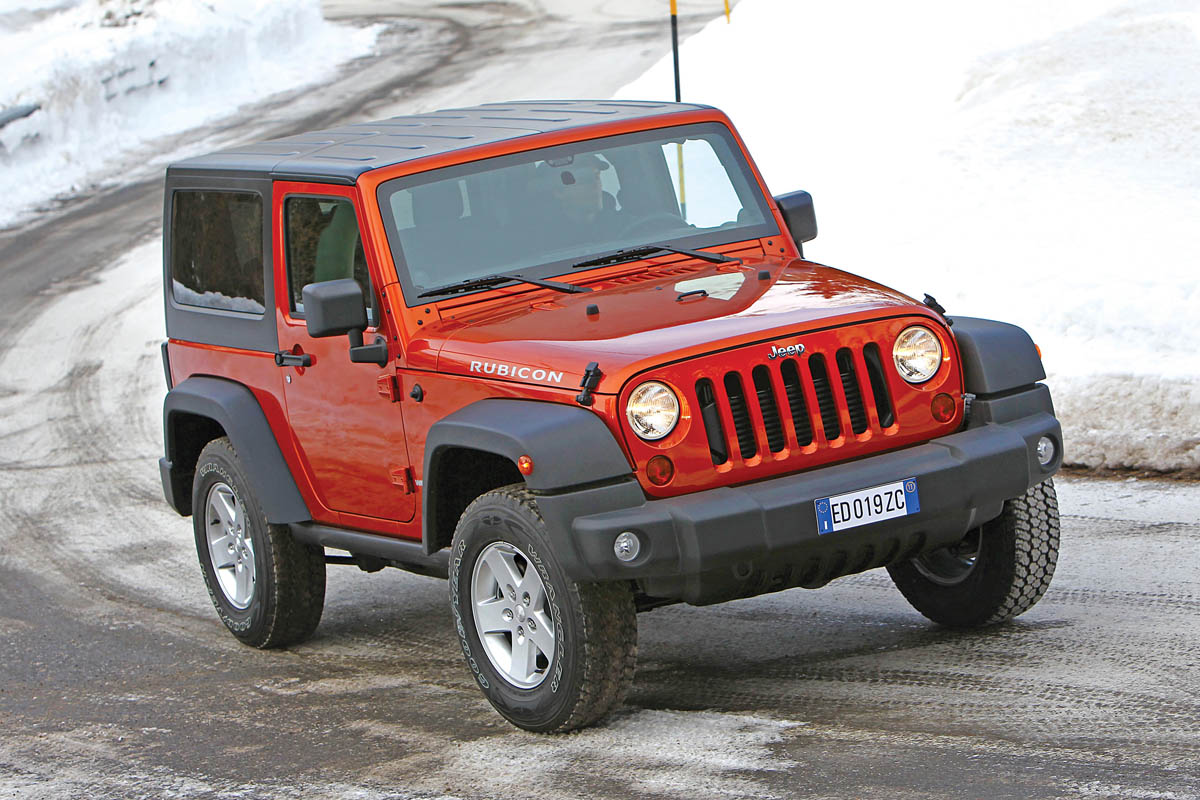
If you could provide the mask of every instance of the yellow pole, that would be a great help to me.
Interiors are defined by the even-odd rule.
[[[727,19],[727,24],[731,23],[730,12],[730,5],[729,0],[725,0],[724,4],[725,10],[725,15]]]
[[[686,193],[683,154],[682,150],[683,144],[677,142],[677,164],[679,180],[679,192],[681,216],[685,222],[687,221],[686,200]]]

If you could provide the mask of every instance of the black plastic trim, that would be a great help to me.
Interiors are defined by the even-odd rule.
[[[185,485],[184,475],[174,469],[173,462],[164,457],[159,459],[160,477],[164,492],[164,497],[170,506],[183,516],[189,516],[191,512],[190,487]]]
[[[167,341],[163,341],[160,348],[164,371],[165,381],[169,392],[173,387],[173,380],[171,374],[169,354]]]
[[[301,171],[272,170],[269,174],[273,180],[284,182],[297,182],[352,186],[356,184],[356,179],[348,175],[333,175]]]
[[[244,385],[225,379],[193,375],[168,392],[164,404],[164,421],[165,465],[160,461],[166,499],[180,514],[190,514],[190,486],[183,490],[182,484],[194,465],[180,466],[173,416],[190,414],[214,420],[223,428],[246,467],[255,493],[270,523],[280,524],[307,521],[311,515],[297,487],[264,413],[253,393]],[[186,495],[187,505],[182,504]]]
[[[535,492],[552,493],[567,488],[631,475],[631,466],[606,425],[594,412],[578,406],[525,400],[485,399],[469,405],[435,423],[427,434],[423,470],[425,489],[422,493],[423,539],[427,554],[435,551],[435,532],[439,529],[436,497],[438,489],[435,480],[441,455],[451,448],[461,447],[498,454],[516,463],[520,456],[527,455],[534,461],[534,470],[526,479],[527,486]]]
[[[347,551],[355,554],[375,557],[389,561],[404,569],[421,574],[445,579],[448,575],[449,551],[427,554],[422,543],[383,535],[353,531],[312,523],[302,523],[289,524],[289,529],[298,541]]]
[[[1041,412],[1054,416],[1054,409],[1049,389],[1042,383],[1019,391],[985,397],[978,397],[972,401],[968,427],[973,428],[992,423],[1006,423]]]
[[[574,559],[563,566],[575,580],[639,580],[655,587],[651,593],[700,604],[739,595],[732,573],[748,574],[766,564],[773,569],[824,559],[827,571],[840,553],[871,552],[911,557],[913,547],[929,549],[957,541],[967,530],[999,514],[1004,500],[1018,496],[1056,472],[1061,462],[1059,458],[1043,469],[1036,461],[1036,443],[1044,435],[1061,445],[1061,430],[1056,418],[1042,409],[1002,423],[993,422],[898,451],[736,487],[726,487],[660,500],[638,499],[636,492],[610,488],[602,498],[593,493],[559,495],[551,505],[538,501],[548,522],[568,525]],[[917,478],[921,509],[920,513],[831,534],[817,534],[814,500],[907,478]],[[617,561],[611,548],[615,535],[632,530],[642,541],[642,554],[631,563]],[[1025,393],[1028,409],[1041,408],[1049,398],[1038,388]],[[850,561],[843,574],[855,571]]]
[[[957,341],[962,361],[965,391],[978,395],[988,395],[1035,384],[1046,377],[1040,357],[1032,340],[1024,330],[1011,324],[990,320],[966,317],[953,317],[951,330]]]

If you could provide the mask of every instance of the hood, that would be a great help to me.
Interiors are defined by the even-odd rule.
[[[741,265],[668,266],[647,268],[590,283],[591,293],[550,295],[539,289],[500,301],[443,311],[443,319],[425,327],[428,347],[436,352],[439,372],[493,377],[506,380],[576,389],[589,362],[596,362],[603,374],[598,393],[615,394],[628,379],[645,369],[723,349],[794,336],[814,329],[906,314],[937,318],[930,310],[905,295],[855,275],[802,260],[753,260]]]

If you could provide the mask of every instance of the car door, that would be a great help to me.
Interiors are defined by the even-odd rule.
[[[361,236],[362,222],[357,213],[354,187],[279,182],[274,194],[280,353],[286,355],[284,387],[288,417],[314,494],[325,508],[340,515],[336,522],[352,527],[391,531],[386,521],[409,521],[415,513],[415,488],[404,435],[401,408],[392,390],[396,368],[392,360],[385,366],[350,362],[348,336],[312,338],[306,330],[302,297],[304,284],[354,277],[363,289],[370,323],[363,340],[369,344],[377,337],[393,338],[385,322],[380,320],[379,273]],[[305,355],[312,359],[308,367],[298,363]]]

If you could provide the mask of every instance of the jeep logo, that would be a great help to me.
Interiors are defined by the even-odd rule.
[[[805,353],[805,346],[800,344],[783,347],[772,346],[768,359],[775,359],[788,356],[797,356]]]

